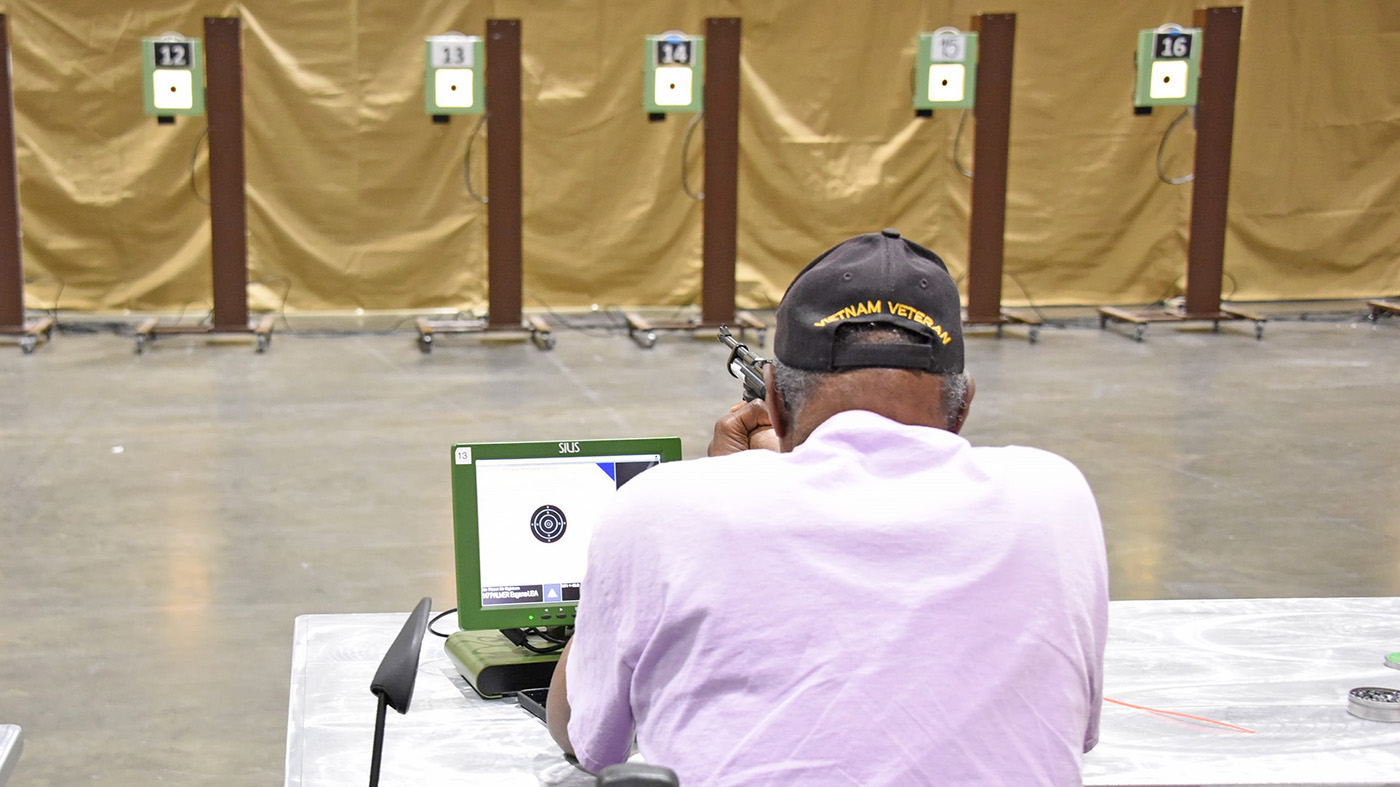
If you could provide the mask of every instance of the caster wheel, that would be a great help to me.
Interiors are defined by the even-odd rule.
[[[643,347],[648,349],[653,348],[657,340],[657,335],[653,332],[646,332],[643,337]]]
[[[1039,328],[1033,326],[1029,331],[1029,343],[1033,345],[1037,343],[1038,340]]]
[[[270,344],[271,338],[269,334],[258,334],[256,341],[256,353],[264,353],[268,348]]]
[[[19,345],[23,353],[27,355],[33,353],[37,344],[37,337],[32,335],[25,335],[19,341]]]
[[[1261,321],[1260,323],[1256,323],[1255,330],[1256,340],[1262,340],[1263,335],[1264,331],[1264,325]]]
[[[758,332],[758,346],[764,346],[766,343],[767,329],[760,329]]]
[[[1215,333],[1219,333],[1220,329],[1220,325],[1219,321],[1212,321],[1212,331]]]
[[[545,336],[540,339],[538,343],[541,349],[548,351],[554,349],[556,345],[556,339],[551,336]]]
[[[146,343],[146,336],[138,334],[135,338],[135,351],[137,355],[143,354]]]
[[[51,341],[54,329],[54,325],[50,324],[45,330],[44,333],[44,337],[46,341]]]
[[[419,349],[424,354],[430,354],[432,350],[433,339],[431,335],[420,335],[418,342]]]
[[[1143,342],[1146,328],[1146,325],[1138,325],[1135,330],[1134,335],[1134,340],[1138,342]]]
[[[1105,330],[1108,320],[1107,315],[1100,315],[1099,320],[1099,326],[1101,330]]]

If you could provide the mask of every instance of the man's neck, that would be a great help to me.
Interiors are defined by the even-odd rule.
[[[822,383],[809,397],[783,439],[783,450],[790,450],[805,441],[814,430],[827,420],[839,413],[854,410],[866,410],[902,424],[947,429],[948,419],[942,408],[942,385],[940,377],[911,371],[884,368],[855,370],[837,375]]]

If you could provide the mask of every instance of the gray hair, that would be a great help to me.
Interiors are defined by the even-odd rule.
[[[775,359],[771,362],[774,366],[775,385],[784,402],[784,412],[779,415],[789,427],[792,423],[793,415],[804,407],[815,390],[827,380],[846,371],[813,371],[794,368]],[[875,343],[927,344],[930,340],[923,335],[899,326],[887,323],[866,323],[839,326],[834,338],[836,346]],[[957,418],[964,406],[968,388],[968,379],[965,372],[937,374],[941,378],[942,410],[945,415],[948,430],[956,426]]]
[[[774,369],[774,383],[783,400],[784,410],[781,416],[786,424],[790,426],[794,415],[805,407],[812,394],[820,385],[842,373],[804,370],[789,366],[775,359],[770,361]],[[935,375],[941,379],[941,405],[949,429],[956,425],[956,420],[964,405],[968,387],[968,378],[966,372]]]

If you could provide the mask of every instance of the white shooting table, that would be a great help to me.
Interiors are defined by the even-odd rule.
[[[1400,672],[1383,666],[1384,654],[1400,651],[1400,598],[1113,601],[1105,673],[1105,697],[1137,705],[1203,717],[1255,730],[1252,734],[1221,726],[1104,703],[1100,744],[1084,758],[1084,785],[1400,785],[1400,724],[1362,720],[1347,713],[1347,691],[1358,686],[1400,687]],[[542,723],[522,711],[513,699],[481,701],[455,672],[438,636],[425,635],[416,689],[408,715],[388,714],[381,781],[382,785],[490,785],[496,786],[592,785],[592,778],[563,761]],[[289,787],[356,784],[367,780],[376,702],[367,686],[407,614],[303,615],[295,623],[285,784]]]
[[[21,727],[10,724],[0,724],[0,787],[4,787],[15,768],[23,748],[23,739]]]

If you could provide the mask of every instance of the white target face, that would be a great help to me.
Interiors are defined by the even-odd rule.
[[[180,69],[159,69],[152,72],[152,104],[157,109],[191,109],[193,105],[193,80],[191,71]]]
[[[552,543],[560,539],[564,534],[567,528],[567,521],[563,511],[552,505],[544,505],[537,508],[531,518],[530,525],[532,535],[541,542]]]
[[[964,100],[966,72],[964,65],[957,63],[937,63],[929,66],[928,83],[928,100],[932,102],[955,102]]]
[[[437,106],[443,108],[471,108],[474,104],[474,76],[472,68],[441,68],[434,71],[434,100]]]
[[[690,106],[693,102],[693,72],[691,68],[683,66],[658,66],[654,73],[654,101],[657,106]]]
[[[1178,99],[1186,97],[1188,89],[1187,81],[1189,69],[1187,61],[1177,60],[1165,61],[1159,60],[1153,62],[1151,66],[1149,96],[1154,99]]]

